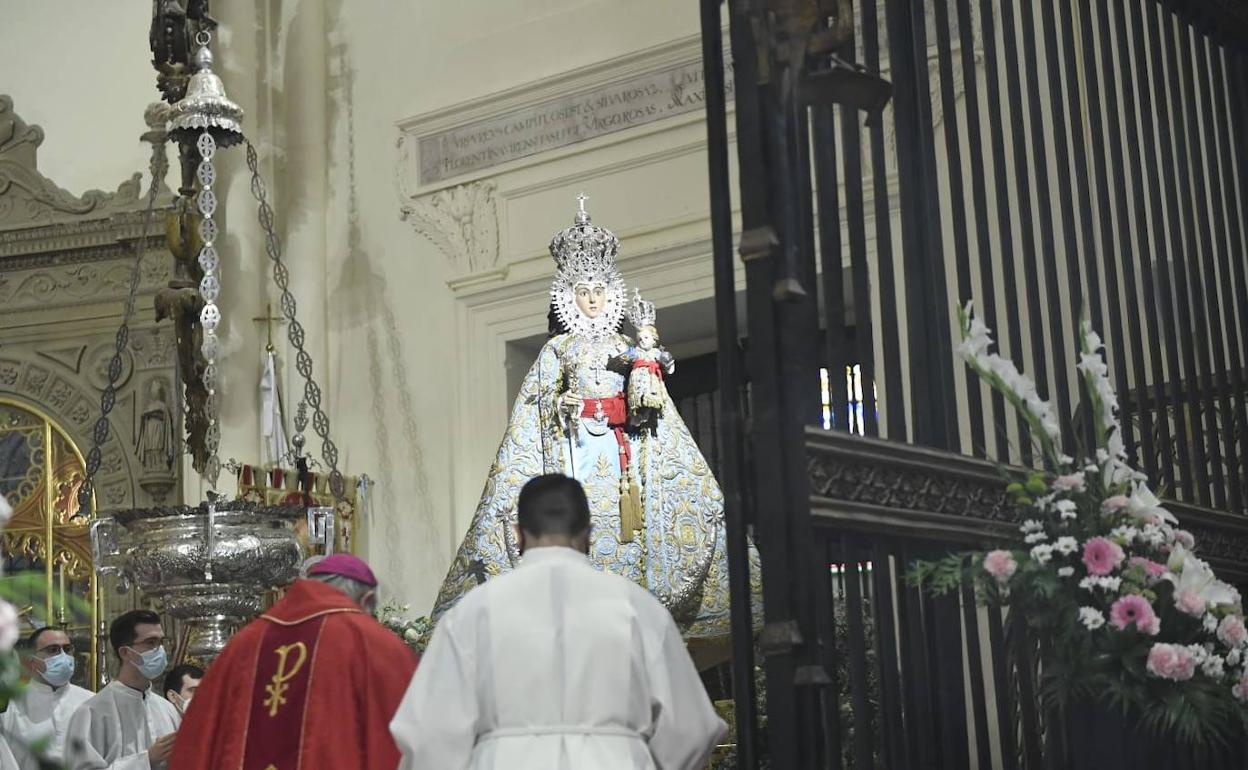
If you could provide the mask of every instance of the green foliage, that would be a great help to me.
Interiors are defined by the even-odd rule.
[[[1128,465],[1116,414],[1117,402],[1101,352],[1101,341],[1085,321],[1080,327],[1080,379],[1096,445],[1077,449],[1078,459],[1060,454],[1052,407],[1041,400],[1033,383],[1015,370],[1013,364],[989,351],[992,333],[972,316],[970,304],[959,310],[963,341],[958,353],[976,373],[1020,411],[1039,445],[1046,468],[1007,475],[1005,493],[1017,509],[1021,535],[1002,544],[1000,553],[963,552],[911,565],[907,581],[933,595],[943,595],[969,584],[982,602],[1010,609],[1007,633],[1015,643],[1034,648],[1039,664],[1039,696],[1048,713],[1059,716],[1080,703],[1103,703],[1119,711],[1146,733],[1177,742],[1196,753],[1219,749],[1244,732],[1248,711],[1235,697],[1233,686],[1248,679],[1243,660],[1248,650],[1219,639],[1213,630],[1228,615],[1242,616],[1242,605],[1228,603],[1229,587],[1218,588],[1209,566],[1190,553],[1172,565],[1175,575],[1164,569],[1170,556],[1191,551],[1190,542],[1182,548],[1175,520],[1148,489],[1147,480]],[[1176,581],[1185,584],[1185,606],[1198,616],[1186,615],[1176,604]],[[1158,671],[1148,669],[1149,654],[1156,649]],[[1193,664],[1194,670],[1167,664],[1166,658]],[[1096,537],[1117,545],[1090,543]],[[1139,624],[1127,612],[1139,612]],[[1113,624],[1115,604],[1121,613]]]
[[[0,600],[8,601],[18,607],[31,606],[38,612],[42,612],[41,608],[46,607],[49,592],[46,573],[39,571],[26,571],[0,577]],[[52,605],[58,608],[64,605],[68,617],[82,620],[89,619],[91,615],[91,605],[85,598],[68,591],[63,596],[53,588],[52,595]]]
[[[423,654],[433,630],[432,624],[428,616],[421,616],[410,620],[407,615],[410,610],[410,605],[398,605],[392,601],[387,601],[376,611],[376,618],[381,624],[394,633],[418,654]]]

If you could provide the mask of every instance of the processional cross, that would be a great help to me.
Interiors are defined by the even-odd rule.
[[[275,320],[279,325],[286,322],[284,316],[276,316],[272,314],[271,303],[266,303],[265,316],[252,318],[253,322],[265,324],[267,340],[266,345],[266,352],[274,352],[272,325]]]

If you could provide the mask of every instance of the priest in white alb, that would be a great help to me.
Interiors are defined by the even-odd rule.
[[[625,578],[597,570],[587,558],[591,519],[585,494],[578,481],[557,474],[534,477],[519,493],[518,511],[521,558],[518,568],[468,592],[440,621],[422,663],[390,726],[403,755],[401,770],[551,770],[555,768],[593,768],[597,770],[692,770],[702,768],[726,726],[715,713],[671,614],[647,590]]]
[[[70,721],[66,737],[66,767],[70,770],[166,770],[181,716],[177,709],[151,688],[151,680],[164,675],[167,664],[166,642],[159,616],[147,610],[133,610],[118,617],[110,626],[110,645],[122,663],[117,677],[76,711]]]

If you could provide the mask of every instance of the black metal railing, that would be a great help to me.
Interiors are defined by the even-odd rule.
[[[759,644],[766,668],[768,749],[773,767],[1039,766],[1053,731],[1036,706],[1027,649],[1007,645],[1006,626],[976,610],[970,596],[935,601],[904,587],[899,578],[914,555],[991,540],[1008,515],[959,515],[941,489],[966,482],[966,462],[1035,465],[1027,427],[953,359],[954,305],[972,297],[1008,355],[1076,427],[1064,437],[1068,450],[1087,435],[1076,368],[1079,320],[1086,316],[1105,339],[1112,380],[1122,397],[1124,440],[1138,465],[1196,524],[1213,522],[1210,561],[1238,580],[1245,578],[1248,468],[1248,12],[1225,0],[727,0],[735,84],[740,236],[735,250],[726,107],[717,90],[723,81],[721,0],[702,0],[710,178],[720,348],[715,428],[735,586],[746,570],[746,533],[752,533],[762,558],[765,616]],[[886,441],[861,451],[883,467],[923,465],[920,483],[902,473],[881,499],[910,494],[907,505],[826,495],[821,485],[855,463],[844,455],[816,474],[820,435],[846,441],[849,428]],[[839,373],[858,365],[854,407],[863,419],[824,422],[819,371]],[[752,697],[752,620],[742,592],[734,603],[734,687],[737,698]],[[738,702],[739,764],[756,767],[752,710]],[[734,296],[737,255],[745,273],[748,327],[738,328]],[[851,395],[840,388],[824,388],[830,415],[849,414]],[[918,753],[933,746],[939,758],[920,762]]]
[[[1014,527],[1015,520],[998,467],[988,461],[871,439],[812,429],[808,441],[813,516],[818,547],[826,560],[835,629],[822,650],[831,676],[829,713],[839,720],[824,742],[828,755],[821,768],[1003,768],[1030,770],[1065,767],[1070,752],[1085,753],[1108,735],[1081,732],[1045,705],[1040,695],[1037,649],[1022,620],[981,604],[970,585],[942,597],[926,595],[907,582],[906,573],[915,560],[942,556],[951,549],[980,548],[995,541]],[[1248,524],[1240,517],[1181,506],[1177,511],[1202,544],[1202,553],[1229,579],[1248,587]],[[1226,760],[1175,755],[1138,763],[1136,767],[1227,769],[1240,767],[1248,747]]]

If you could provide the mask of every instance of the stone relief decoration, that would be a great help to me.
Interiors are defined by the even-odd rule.
[[[36,360],[36,354],[5,347],[0,353],[0,396],[34,407],[46,415],[61,428],[81,451],[90,446],[93,426],[99,410],[99,392],[86,382],[81,372],[45,359]],[[136,463],[128,458],[129,431],[121,422],[125,413],[120,404],[111,421],[110,437],[103,445],[99,490],[108,490],[98,498],[102,507],[130,506],[137,502],[135,493],[137,474]]]
[[[36,152],[44,137],[44,131],[38,126],[28,124],[14,112],[12,98],[0,94],[0,228],[13,225],[44,224],[91,214],[104,215],[114,211],[131,210],[141,205],[141,174],[136,173],[122,183],[115,192],[89,191],[78,197],[62,189],[36,170]]]
[[[460,277],[495,270],[499,262],[498,213],[496,196],[497,186],[494,181],[477,181],[418,197],[401,194],[401,219],[410,223],[415,231],[432,241],[450,261],[456,277]]]
[[[121,312],[142,231],[145,197],[139,172],[112,193],[92,191],[76,197],[43,175],[37,168],[37,150],[44,138],[43,129],[25,122],[15,111],[12,99],[0,94],[0,399],[27,405],[48,416],[84,454],[90,448]],[[139,263],[140,291],[107,439],[101,446],[101,467],[95,488],[100,509],[181,502],[166,499],[176,487],[179,498],[181,407],[170,399],[176,377],[173,327],[155,326],[153,296],[173,277],[173,261],[165,249],[164,227],[154,225]],[[149,171],[164,168],[166,106],[154,105],[141,116],[148,130],[139,137],[153,147]],[[160,223],[170,207],[171,194],[160,177],[155,222]]]
[[[86,301],[123,299],[127,291],[131,266],[120,261],[109,264],[91,263],[25,271],[14,270],[0,273],[0,307],[7,311],[46,306],[50,304],[74,304]],[[149,254],[142,260],[140,289],[149,292],[166,283],[171,273],[168,261],[155,254]],[[0,194],[0,205],[6,199]]]

